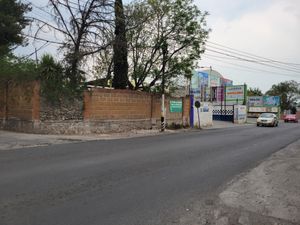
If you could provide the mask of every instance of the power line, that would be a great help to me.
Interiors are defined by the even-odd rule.
[[[60,42],[49,40],[39,37],[34,36],[27,34],[23,34],[27,37],[32,38],[36,40],[47,42],[52,43],[50,44],[64,45],[65,43],[64,42]]]
[[[272,59],[267,59],[269,58],[259,56],[252,53],[251,53],[244,51],[239,50],[223,45],[219,44],[215,42],[207,41],[207,43],[208,43],[219,46],[225,48],[238,52],[243,53],[247,55],[250,55],[254,57],[259,58],[270,61],[279,63],[291,65],[300,66],[300,64],[296,63],[286,62],[281,61]]]
[[[242,62],[247,62],[249,61],[242,60],[238,58],[236,58],[224,56],[210,54],[206,52],[205,51],[204,56],[208,56],[220,59],[228,60],[233,61],[231,60]]]
[[[48,11],[44,9],[46,7],[42,7],[35,4],[27,0],[23,0],[25,1],[35,7],[33,8],[36,9],[40,10],[40,11],[45,13],[51,16],[51,17],[58,18],[58,16],[54,15]],[[43,18],[44,16],[45,15],[42,16]],[[38,15],[40,16],[42,15]]]
[[[268,58],[259,56],[248,52],[239,50],[223,45],[222,45],[214,42],[208,41],[207,42],[207,43],[211,43],[210,44],[218,46],[223,48],[233,50],[231,51],[239,52],[235,54],[242,53],[243,56],[251,56],[251,58],[255,58],[264,60],[270,62],[277,63],[285,65],[294,66],[300,66],[300,64],[288,62],[285,62]],[[215,48],[217,48],[216,46]]]
[[[37,49],[35,49],[35,51],[31,53],[26,56],[21,57],[21,59],[27,59],[33,55],[35,54],[42,49],[46,47],[50,44],[52,43],[46,42],[44,44]]]
[[[298,70],[298,72],[300,72],[300,68],[295,66],[291,66],[283,64],[279,64],[275,63],[269,59],[265,58],[263,59],[250,56],[243,54],[237,53],[229,50],[225,50],[221,48],[211,46],[207,45],[211,48],[218,53],[223,52],[221,53],[226,53],[226,55],[230,57],[234,57],[238,59],[250,62],[256,63],[263,64],[267,66],[273,66],[279,68],[279,67],[282,68],[289,70]]]
[[[219,51],[221,50],[222,52],[229,53],[235,55],[237,55],[238,59],[242,60],[240,56],[244,57],[243,58],[244,61],[246,56],[247,61],[249,62],[258,63],[262,63],[265,65],[279,67],[281,67],[288,70],[299,70],[300,73],[300,67],[292,66],[289,65],[276,63],[270,59],[264,58],[253,57],[250,55],[237,53],[232,51],[217,47],[209,45],[206,46],[208,46]]]
[[[216,59],[216,56],[210,55],[208,56],[206,56],[206,58],[226,64],[225,68],[226,67],[228,67],[227,64],[229,64],[243,69],[244,71],[251,72],[255,71],[256,72],[260,72],[274,74],[282,76],[285,76],[298,78],[300,77],[294,74],[279,73],[277,72],[265,70],[254,68],[246,66],[245,66],[238,64],[227,62],[224,61],[219,59]],[[237,68],[232,68],[235,69]]]
[[[284,70],[296,73],[300,73],[300,70],[296,69],[292,69],[283,67],[282,66],[274,65],[270,65],[266,63],[261,62],[253,60],[248,58],[237,56],[233,54],[222,51],[215,50],[208,48],[206,48],[206,51],[214,52],[215,53],[238,59],[242,61],[244,61],[261,65],[265,66],[282,70]]]

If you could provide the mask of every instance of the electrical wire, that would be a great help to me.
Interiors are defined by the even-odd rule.
[[[222,67],[228,67],[227,64],[235,66],[243,69],[243,71],[251,72],[255,71],[256,72],[260,72],[278,75],[282,76],[289,77],[299,78],[300,77],[294,74],[290,74],[282,73],[271,71],[260,69],[250,67],[242,65],[229,62],[226,62],[222,60],[218,59],[218,57],[211,55],[207,56],[205,53],[205,56],[206,58],[211,60],[216,61],[223,63],[225,63],[225,66]]]
[[[44,39],[46,38],[36,37],[28,34],[24,34],[24,36],[35,39],[36,40],[47,42],[52,43],[50,44],[64,45],[65,43],[64,42],[60,42],[51,40]]]
[[[235,54],[239,54],[239,55],[251,57],[252,59],[256,59],[261,60],[265,62],[271,62],[286,65],[298,67],[300,66],[300,64],[297,63],[285,62],[280,61],[264,57],[259,56],[248,52],[239,50],[223,45],[214,42],[208,41],[206,42],[209,44],[215,45],[214,47],[214,48],[218,48],[216,46],[231,50],[238,53]]]
[[[35,49],[35,51],[25,56],[21,57],[21,59],[27,59],[38,52],[39,51],[43,49],[44,48],[45,48],[50,44],[52,43],[46,42],[44,44],[37,49]]]
[[[253,60],[248,58],[236,56],[237,55],[232,54],[222,51],[214,50],[210,48],[206,48],[206,52],[207,51],[213,52],[218,54],[223,55],[234,58],[239,59],[239,60],[248,62],[265,66],[267,67],[276,68],[276,69],[288,71],[296,73],[300,73],[300,70],[296,69],[290,69],[285,67],[273,65],[269,65],[269,64]]]

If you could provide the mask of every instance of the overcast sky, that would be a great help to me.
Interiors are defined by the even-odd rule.
[[[211,66],[225,77],[233,80],[235,84],[241,84],[246,83],[250,87],[255,87],[259,88],[264,92],[268,90],[274,84],[292,79],[300,82],[300,0],[195,0],[195,3],[201,11],[208,11],[210,15],[207,17],[208,25],[212,30],[207,47],[207,51],[202,57],[199,66]],[[267,67],[260,64],[247,62],[243,59],[259,62],[257,63],[268,64],[270,59],[285,63],[284,64],[276,63],[270,64],[274,67]],[[17,52],[21,54],[28,54],[35,50],[30,46],[25,49],[19,49]],[[33,3],[40,6],[45,6],[48,0],[32,0]],[[45,51],[55,52],[55,46],[51,45],[39,52],[39,56]],[[249,53],[266,59],[253,58]],[[235,55],[241,53],[233,50],[244,51],[243,55]],[[35,45],[37,48],[43,44],[37,42]],[[39,10],[34,10],[35,15],[40,14]],[[232,56],[238,57],[242,59],[233,58]]]
[[[232,79],[235,85],[245,83],[252,87],[257,87],[265,92],[274,84],[288,80],[292,80],[300,81],[300,0],[201,0],[195,0],[201,10],[209,11],[208,24],[212,31],[209,38],[208,49],[199,64],[201,66],[209,66],[218,71],[227,78]],[[244,61],[238,60],[216,52],[219,52],[232,55],[227,50],[231,51],[230,49],[222,47],[220,45],[253,54],[262,57],[288,63],[294,63],[299,65],[283,64],[273,63],[272,65],[280,68],[268,67],[253,63],[248,63]],[[266,62],[263,59],[262,63]]]

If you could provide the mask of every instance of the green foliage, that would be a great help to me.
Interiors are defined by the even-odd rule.
[[[70,100],[74,98],[77,98],[82,96],[83,85],[79,85],[75,88],[70,84],[70,80],[66,74],[66,70],[62,64],[54,60],[54,58],[50,55],[45,55],[43,56],[39,65],[36,65],[35,61],[30,59],[18,58],[14,56],[10,55],[0,59],[0,82],[5,83],[9,82],[20,83],[29,81],[40,80],[41,82],[41,92],[42,96],[46,98],[49,102],[53,104],[60,103],[63,98],[67,98]]]
[[[52,104],[60,104],[64,98],[65,99],[71,100],[75,98],[81,97],[82,89],[80,85],[74,87],[71,83],[68,77],[67,71],[61,63],[57,61],[50,55],[46,55],[43,56],[39,65],[39,71],[40,75],[39,78],[41,81],[41,92],[42,96],[46,98],[46,100]]]
[[[247,91],[247,96],[263,96],[263,95],[262,91],[258,88],[249,88]]]
[[[281,104],[281,110],[290,110],[294,108],[296,104],[296,100],[299,98],[300,92],[300,84],[293,80],[289,81],[282,82],[276,85],[273,85],[270,90],[266,92],[266,95],[275,96],[280,96]]]
[[[209,34],[210,30],[206,28],[206,20],[207,12],[202,13],[193,3],[192,0],[145,0],[133,3],[127,7],[128,27],[127,37],[129,46],[129,60],[131,64],[129,75],[135,89],[148,89],[160,82],[161,82],[163,73],[167,87],[174,78],[183,77],[190,78],[198,60],[200,59],[200,55],[204,52],[204,46]],[[165,74],[163,71],[163,60],[165,63]],[[165,50],[165,59],[162,58]]]
[[[19,82],[25,81],[36,80],[39,74],[35,61],[31,60],[32,59],[18,58],[17,57],[10,55],[0,58],[0,82],[6,82],[10,81]]]
[[[25,4],[15,0],[0,0],[0,22],[1,20],[0,27],[0,57],[2,57],[10,52],[15,46],[23,44],[25,39],[21,32],[30,22],[24,15],[27,12],[31,10],[29,4]]]
[[[41,85],[41,94],[51,103],[59,102],[61,97],[63,96],[64,88],[64,69],[62,65],[58,62],[57,63],[51,55],[44,55],[41,60],[41,62],[39,66]]]

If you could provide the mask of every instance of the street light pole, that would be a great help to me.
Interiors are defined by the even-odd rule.
[[[164,132],[165,128],[165,114],[166,116],[165,107],[165,70],[167,55],[167,48],[168,48],[166,40],[163,40],[161,48],[162,48],[163,57],[162,72],[161,92],[162,96],[161,97],[161,132]]]

